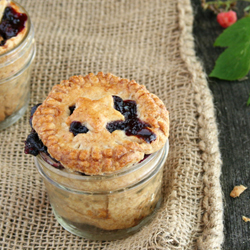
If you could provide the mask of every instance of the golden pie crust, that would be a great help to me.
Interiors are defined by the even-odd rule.
[[[143,159],[145,154],[152,154],[164,146],[169,134],[169,114],[162,101],[155,95],[149,92],[145,86],[139,84],[132,80],[120,78],[110,73],[106,74],[99,72],[96,76],[92,73],[85,76],[73,76],[68,80],[64,80],[58,85],[54,86],[46,99],[37,109],[33,116],[32,124],[39,137],[48,149],[48,153],[65,167],[73,171],[77,171],[91,175],[113,172],[122,168],[138,162]],[[118,111],[114,107],[113,95],[119,96],[124,100],[134,100],[137,105],[137,110],[138,118],[150,125],[150,130],[156,135],[156,139],[149,144],[144,140],[135,136],[127,136],[123,130],[116,130],[111,133],[106,129],[106,125],[110,122],[120,120],[124,120],[124,116]],[[90,130],[86,133],[82,133],[75,136],[69,131],[70,125],[74,120],[80,122]],[[76,106],[71,116],[69,107]]]

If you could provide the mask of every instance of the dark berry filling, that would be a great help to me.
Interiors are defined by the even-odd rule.
[[[35,112],[39,105],[40,107],[41,103],[38,104],[36,104],[36,105],[32,107],[31,112],[30,118],[29,121],[30,126],[32,127],[32,119]]]
[[[71,106],[69,107],[70,113],[70,115],[72,115],[76,107],[75,106],[74,104],[73,106]]]
[[[58,169],[64,169],[64,168],[59,161],[56,160],[50,156],[48,152],[44,152],[46,153],[40,153],[40,154],[44,161],[51,165],[52,166]]]
[[[31,154],[35,156],[36,156],[41,152],[47,152],[47,148],[42,142],[39,138],[38,135],[34,129],[33,128],[31,132],[28,136],[25,142],[25,153],[27,154]]]
[[[41,103],[38,104],[32,107],[31,112],[30,118],[29,119],[29,123],[32,129],[31,133],[28,136],[25,142],[25,153],[27,154],[31,154],[35,156],[39,154],[41,152],[47,152],[47,149],[39,138],[37,133],[36,132],[33,128],[32,126],[32,122],[33,116],[39,105],[40,107]]]
[[[36,156],[39,154],[40,154],[45,161],[49,164],[59,169],[63,169],[64,168],[59,161],[56,160],[50,156],[47,150],[47,148],[40,139],[36,131],[32,128],[32,130],[31,132],[28,136],[25,142],[25,149],[24,151],[26,154],[30,154]],[[41,103],[40,103],[31,108],[31,115],[29,121],[31,128],[32,126],[32,119],[35,112],[39,105],[40,107]]]
[[[0,46],[3,46],[6,42],[9,39],[16,36],[17,34],[23,30],[25,26],[25,22],[27,21],[27,15],[24,13],[18,13],[14,8],[10,7],[6,7],[3,15],[2,20],[0,24],[0,34],[3,39],[0,43]]]
[[[69,131],[73,133],[74,135],[75,136],[80,133],[87,133],[89,131],[88,128],[81,124],[81,122],[73,121],[70,125],[70,127]]]
[[[87,133],[89,131],[87,127],[83,125],[79,122],[77,121],[73,121],[70,125],[69,131],[73,133],[74,135],[75,136],[80,133]],[[74,104],[73,106],[71,106],[69,107],[70,113],[70,115],[72,115],[76,107],[75,106]]]
[[[113,121],[115,122],[111,122],[107,124],[106,129],[111,133],[115,131],[116,130],[125,130],[125,125],[126,127],[125,121]]]
[[[118,96],[113,96],[114,104],[114,108],[121,113],[123,113],[123,103],[124,105],[123,99]]]
[[[135,101],[131,100],[124,100],[123,102],[122,98],[121,98],[117,96],[113,96],[114,102],[114,107],[115,109],[123,114],[125,118],[125,121],[116,121],[108,123],[106,127],[109,132],[111,133],[115,131],[116,130],[124,130],[126,135],[129,136],[133,135],[145,140],[148,143],[150,143],[156,139],[156,135],[148,128],[152,127],[148,124],[142,121],[138,118],[137,111],[137,106]]]

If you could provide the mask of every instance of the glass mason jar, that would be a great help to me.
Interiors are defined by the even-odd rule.
[[[44,181],[52,209],[59,223],[67,230],[73,234],[94,240],[114,240],[126,237],[136,232],[144,225],[149,222],[160,205],[162,200],[162,194],[161,190],[162,184],[163,167],[167,156],[169,147],[167,142],[162,149],[150,155],[145,159],[139,163],[127,168],[122,169],[111,174],[106,174],[98,176],[88,176],[63,169],[58,169],[45,162],[39,154],[35,159],[35,163]]]
[[[27,30],[21,41],[17,43],[14,47],[6,50],[2,49],[0,55],[0,130],[5,128],[16,122],[20,118],[21,118],[27,109],[30,97],[30,92],[29,83],[31,71],[31,66],[35,56],[36,51],[34,37],[34,30],[30,19],[25,9],[13,1],[12,4],[16,6],[21,13],[25,13],[27,16],[27,20],[25,24]]]

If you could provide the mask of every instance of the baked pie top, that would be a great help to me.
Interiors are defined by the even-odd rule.
[[[67,80],[62,81],[59,85],[54,86],[46,99],[36,110],[32,118],[32,126],[45,146],[47,147],[48,153],[65,167],[71,170],[93,175],[111,172],[132,164],[136,163],[143,159],[145,154],[150,154],[162,148],[168,138],[169,132],[169,120],[168,113],[162,101],[155,95],[149,92],[146,87],[137,83],[133,80],[123,79],[111,74],[104,74],[100,71],[96,76],[92,73],[85,76],[74,76]]]

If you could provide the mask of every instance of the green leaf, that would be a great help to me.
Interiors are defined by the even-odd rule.
[[[215,66],[213,70],[208,76],[230,81],[243,78],[249,72],[250,68],[250,17],[245,17],[226,29],[224,31],[215,41],[214,46],[228,47],[219,57],[216,62]]]
[[[249,106],[250,104],[250,94],[247,102],[247,106]]]
[[[246,6],[248,7],[245,7],[243,11],[246,12],[250,10],[250,5]]]

